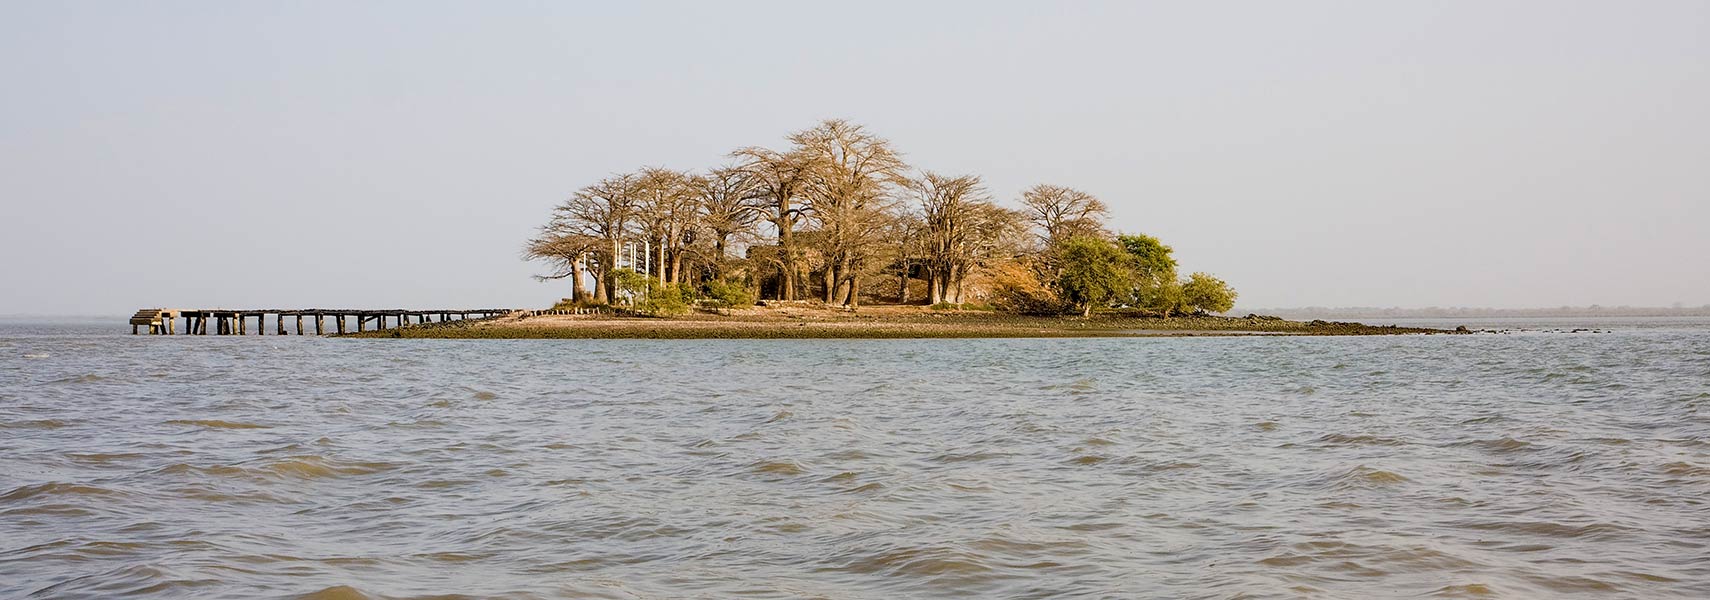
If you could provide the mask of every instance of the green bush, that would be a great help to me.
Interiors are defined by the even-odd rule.
[[[658,316],[682,314],[688,311],[694,298],[693,291],[686,286],[677,284],[661,284],[654,280],[648,280],[646,296],[634,306],[634,310],[644,314]]]
[[[618,299],[626,295],[639,296],[648,289],[651,279],[631,269],[624,268],[615,270],[612,274],[615,286],[610,292],[615,302],[622,302]]]
[[[742,308],[753,306],[757,301],[757,297],[744,282],[718,280],[711,280],[706,283],[705,288],[706,296],[719,307]]]

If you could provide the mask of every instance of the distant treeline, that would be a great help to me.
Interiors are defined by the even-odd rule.
[[[995,202],[977,175],[946,175],[909,166],[889,141],[847,121],[829,120],[787,136],[787,148],[746,147],[730,152],[731,164],[696,173],[653,167],[612,175],[579,189],[553,210],[550,220],[525,247],[524,258],[549,262],[555,269],[540,279],[572,278],[573,301],[585,304],[627,304],[648,312],[675,312],[693,302],[751,306],[759,297],[787,301],[813,299],[829,305],[854,306],[864,301],[952,305],[1030,313],[1090,312],[1103,307],[1126,307],[1168,313],[1228,311],[1237,295],[1226,283],[1202,272],[1179,278],[1171,248],[1150,235],[1115,235],[1105,225],[1108,209],[1101,199],[1078,189],[1041,183],[1024,191],[1012,207]]]
[[[1309,307],[1266,309],[1250,309],[1253,312],[1290,318],[1310,318],[1333,317],[1362,318],[1390,317],[1397,318],[1473,318],[1536,317],[1659,317],[1682,316],[1710,316],[1710,303],[1702,306],[1646,307],[1592,305],[1581,307],[1565,306],[1549,308],[1512,309],[1465,307],[1387,308],[1377,307]]]

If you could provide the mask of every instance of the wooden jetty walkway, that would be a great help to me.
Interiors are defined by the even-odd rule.
[[[255,335],[266,335],[268,315],[275,316],[276,335],[288,335],[287,318],[293,318],[295,335],[305,335],[305,318],[310,319],[314,335],[327,335],[326,321],[332,320],[332,333],[343,334],[347,332],[347,320],[354,321],[354,332],[388,329],[388,319],[394,328],[409,325],[412,319],[418,324],[499,317],[519,312],[539,312],[510,309],[366,310],[334,309],[165,309],[151,308],[137,311],[130,320],[133,334],[141,334],[141,328],[147,326],[149,334],[170,335],[177,334],[176,320],[184,319],[183,333],[189,335],[210,335],[210,320],[213,335],[248,335],[248,321],[255,320]]]

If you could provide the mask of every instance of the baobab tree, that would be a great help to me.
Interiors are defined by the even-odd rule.
[[[853,305],[858,302],[860,276],[876,254],[874,247],[884,245],[880,234],[891,217],[889,213],[894,203],[890,192],[893,187],[905,183],[903,172],[905,165],[889,141],[867,132],[862,126],[834,119],[788,136],[797,153],[806,158],[805,183],[801,191],[821,232],[822,250],[826,256],[824,276],[826,302]]]
[[[657,167],[645,168],[638,174],[635,187],[635,217],[637,231],[649,245],[657,245],[658,251],[652,258],[654,264],[649,266],[661,284],[679,282],[684,245],[692,236],[692,229],[696,222],[698,209],[688,175],[678,171]]]
[[[555,219],[541,229],[541,234],[526,243],[523,253],[525,260],[546,260],[555,268],[552,274],[535,276],[537,280],[545,281],[567,278],[572,278],[572,300],[578,302],[596,301],[605,302],[603,286],[597,299],[591,299],[583,279],[585,265],[588,255],[600,247],[600,239],[573,233],[567,223]]]
[[[739,169],[748,176],[754,187],[754,193],[750,197],[751,207],[775,229],[777,246],[776,259],[781,274],[778,300],[796,300],[799,287],[801,255],[795,234],[797,228],[806,218],[806,209],[801,203],[799,196],[806,182],[809,158],[797,152],[783,153],[760,147],[746,147],[733,152],[732,156],[742,161]]]
[[[1088,193],[1068,187],[1040,184],[1023,192],[1021,202],[1025,208],[1029,221],[1037,228],[1046,247],[1051,248],[1070,238],[1082,236],[1103,237],[1103,220],[1108,210],[1104,203]]]
[[[945,302],[953,287],[957,287],[972,259],[969,238],[976,206],[990,203],[989,196],[977,176],[948,177],[927,171],[911,184],[919,203],[919,209],[924,225],[921,232],[924,250],[929,304]]]
[[[578,238],[591,241],[589,250],[595,258],[593,268],[596,282],[593,301],[603,303],[611,301],[616,290],[616,266],[622,245],[635,211],[635,198],[638,176],[626,173],[613,175],[579,190],[556,208],[543,236],[549,235],[561,238]]]
[[[962,283],[970,273],[998,260],[1011,260],[1022,251],[1025,223],[1020,213],[996,205],[984,188],[979,177],[970,175],[948,177],[927,171],[912,183],[923,222],[922,236],[930,302],[934,304],[942,302],[962,303]]]
[[[710,235],[713,249],[711,261],[715,278],[721,279],[726,275],[725,268],[728,258],[728,246],[733,237],[741,239],[753,232],[756,223],[761,216],[762,209],[754,204],[755,199],[763,197],[762,187],[754,176],[747,171],[734,167],[715,168],[690,180],[690,185],[699,207],[701,224]]]

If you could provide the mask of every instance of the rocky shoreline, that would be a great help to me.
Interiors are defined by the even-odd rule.
[[[1337,336],[1356,335],[1422,335],[1468,333],[1463,329],[1458,331],[1428,328],[1366,325],[1358,323],[1322,321],[1294,321],[1265,316],[1228,317],[1207,315],[1165,317],[1115,312],[1096,314],[1090,318],[1062,316],[1032,316],[968,310],[937,311],[915,306],[879,306],[852,311],[818,308],[759,308],[702,312],[670,317],[595,315],[517,315],[477,321],[418,324],[395,329],[349,334],[342,337],[440,339],[851,339],[1230,336],[1271,335]]]

